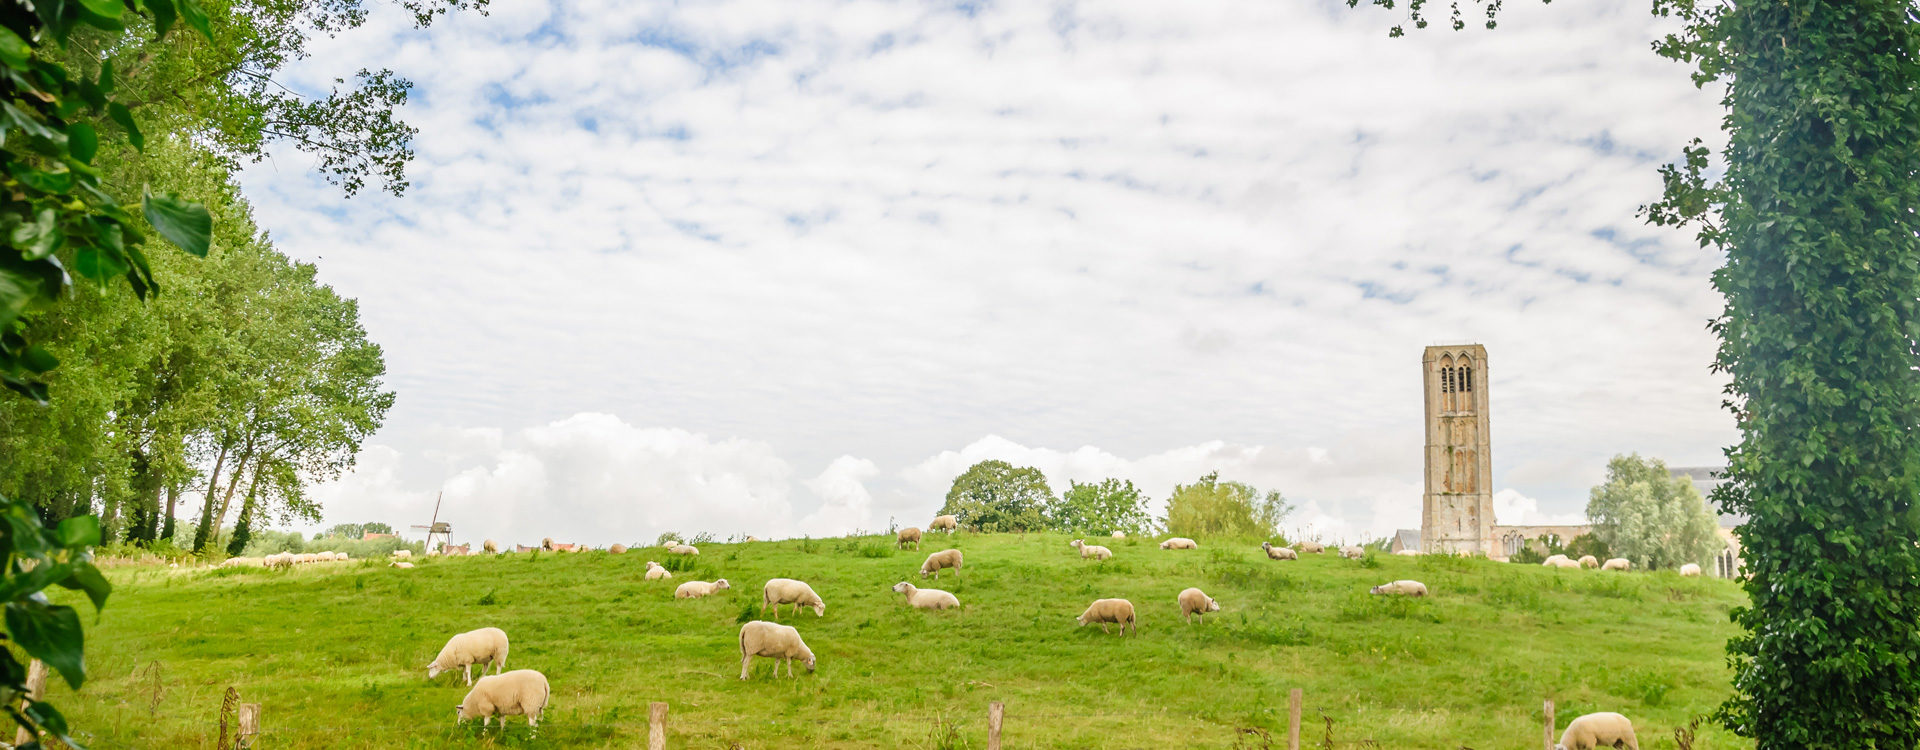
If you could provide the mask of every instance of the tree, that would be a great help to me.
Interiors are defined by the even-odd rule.
[[[1153,522],[1146,508],[1147,499],[1130,481],[1110,478],[1097,483],[1082,483],[1070,480],[1070,486],[1046,512],[1050,528],[1065,531],[1109,532],[1116,530],[1134,533],[1145,532]]]
[[[1166,524],[1168,532],[1188,536],[1216,536],[1269,537],[1276,534],[1279,524],[1292,509],[1279,491],[1262,492],[1244,483],[1219,481],[1218,472],[1212,472],[1190,485],[1177,485],[1169,499]]]
[[[1630,559],[1637,568],[1666,569],[1707,561],[1718,544],[1717,522],[1689,478],[1672,476],[1662,461],[1633,455],[1616,456],[1609,462],[1606,482],[1592,489],[1586,512],[1593,529],[1592,535],[1615,555]]]
[[[960,524],[979,531],[1032,531],[1046,528],[1045,510],[1053,503],[1053,494],[1042,472],[1033,467],[1015,467],[1005,461],[987,460],[975,464],[955,479],[940,513],[955,515]]]
[[[1920,96],[1920,32],[1911,1],[1763,2],[1759,0],[1651,0],[1655,14],[1678,19],[1680,27],[1655,45],[1657,54],[1691,65],[1696,86],[1723,85],[1725,146],[1716,162],[1697,138],[1662,172],[1664,196],[1643,211],[1650,224],[1694,228],[1697,242],[1728,258],[1712,279],[1727,304],[1710,326],[1721,341],[1714,367],[1730,376],[1726,402],[1741,433],[1714,501],[1749,520],[1739,528],[1751,604],[1732,613],[1745,633],[1729,642],[1735,690],[1715,718],[1762,749],[1910,747],[1920,745],[1920,604],[1920,437],[1920,375],[1914,364],[1920,334]],[[1370,0],[1390,10],[1403,2],[1415,26],[1424,27],[1423,0]],[[1501,1],[1480,0],[1492,28]]]

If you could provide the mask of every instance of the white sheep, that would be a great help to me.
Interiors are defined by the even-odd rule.
[[[775,578],[768,581],[763,588],[763,606],[772,608],[772,617],[777,618],[780,604],[794,604],[796,613],[801,608],[813,608],[817,616],[824,616],[825,604],[819,595],[805,582],[784,578]]]
[[[799,658],[810,673],[815,670],[815,656],[801,638],[796,628],[771,622],[755,620],[742,625],[739,637],[742,669],[740,679],[748,679],[752,656],[759,656],[775,659],[774,674],[778,676],[779,660],[784,659],[791,678],[793,658]]]
[[[719,579],[711,583],[698,581],[691,581],[680,584],[674,594],[676,598],[700,598],[711,595],[717,591],[730,589],[730,585],[726,579]]]
[[[1111,532],[1111,538],[1116,539],[1123,539],[1127,536],[1124,531],[1116,530]]]
[[[1090,558],[1098,560],[1109,560],[1112,556],[1112,552],[1107,548],[1103,546],[1085,544],[1083,540],[1075,539],[1069,545],[1078,549],[1083,560]]]
[[[1621,714],[1612,712],[1600,712],[1583,715],[1570,722],[1556,745],[1556,750],[1593,750],[1597,748],[1624,748],[1628,750],[1638,750],[1637,740],[1630,721]]]
[[[645,580],[650,580],[671,579],[673,575],[657,562],[649,560],[646,564]]]
[[[1569,559],[1567,555],[1561,554],[1556,554],[1548,557],[1542,562],[1542,565],[1551,567],[1556,566],[1557,562]]]
[[[1410,549],[1402,549],[1391,553],[1396,556],[1417,556],[1420,554],[1418,550]]]
[[[411,569],[415,567],[413,563],[402,561],[390,563],[390,567],[401,569]]]
[[[483,543],[483,551],[489,554],[500,554],[500,545],[495,539],[486,539]]]
[[[1357,545],[1347,545],[1340,548],[1339,553],[1343,558],[1350,559],[1362,559],[1365,555],[1365,549]]]
[[[1399,580],[1370,588],[1370,593],[1376,595],[1398,595],[1418,597],[1427,596],[1428,591],[1423,583],[1411,580]]]
[[[1298,556],[1297,551],[1284,547],[1277,547],[1268,542],[1262,542],[1262,548],[1268,558],[1272,560],[1297,560]]]
[[[1121,625],[1121,635],[1126,635],[1130,626],[1137,636],[1137,623],[1134,606],[1127,599],[1100,599],[1093,602],[1076,620],[1081,627],[1097,622],[1102,625],[1103,633],[1110,633],[1109,622]]]
[[[958,523],[956,515],[938,515],[928,526],[928,530],[933,531],[944,531],[951,533],[958,530]]]
[[[668,551],[672,554],[679,555],[686,555],[697,556],[700,554],[697,548],[690,545],[681,544],[673,547]]]
[[[346,561],[350,559],[350,555],[345,552],[336,552],[333,558],[337,561]]]
[[[1681,566],[1678,571],[1678,574],[1683,577],[1697,577],[1702,575],[1702,567],[1695,563],[1688,563]]]
[[[1314,554],[1322,554],[1325,550],[1325,546],[1321,543],[1309,541],[1297,542],[1295,546],[1299,552]]]
[[[394,550],[390,555],[391,558],[403,560],[410,559],[412,555],[411,551],[406,549]]]
[[[483,678],[488,665],[495,667],[496,674],[503,673],[509,650],[509,641],[504,631],[495,627],[487,627],[455,635],[448,640],[433,661],[426,666],[429,679],[435,678],[439,673],[456,668],[463,669],[466,684],[472,685],[471,665],[481,663]]]
[[[905,549],[908,544],[912,544],[914,549],[919,549],[922,538],[922,533],[920,529],[916,527],[908,527],[900,529],[897,533],[897,537],[896,546],[901,549]]]
[[[941,610],[958,607],[959,603],[954,595],[946,591],[934,589],[922,589],[904,581],[896,584],[891,589],[897,593],[902,593],[906,595],[906,603],[915,608]]]
[[[749,535],[743,540],[748,543],[752,543],[762,541],[754,535]]]
[[[483,718],[483,727],[489,725],[492,717],[500,716],[504,730],[507,716],[522,715],[528,718],[530,728],[537,728],[540,716],[550,699],[550,687],[545,676],[537,671],[524,669],[490,676],[484,676],[475,684],[456,709],[457,723],[473,718]]]
[[[1550,559],[1542,564],[1559,569],[1580,569],[1581,567],[1578,561],[1562,556],[1561,556],[1557,559]]]
[[[1628,571],[1631,567],[1631,561],[1625,558],[1613,558],[1606,561],[1601,567],[1602,570],[1611,571]]]
[[[1159,546],[1161,550],[1190,550],[1197,549],[1197,544],[1192,539],[1176,537],[1163,541]]]
[[[232,557],[222,562],[221,567],[265,567],[267,563],[263,558],[253,557]]]
[[[1600,563],[1594,555],[1582,555],[1577,561],[1580,566],[1584,569],[1589,569],[1598,568]]]
[[[1177,601],[1188,624],[1192,624],[1194,615],[1199,614],[1204,625],[1204,613],[1219,611],[1220,607],[1214,599],[1208,596],[1200,588],[1187,588],[1178,594]]]
[[[625,554],[628,550],[628,546],[617,543],[610,546],[608,550],[609,554]]]
[[[964,562],[962,552],[957,549],[949,549],[932,553],[927,557],[920,570],[920,574],[925,578],[931,576],[937,578],[940,570],[951,568],[957,576]]]

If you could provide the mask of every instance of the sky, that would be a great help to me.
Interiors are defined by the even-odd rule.
[[[284,149],[242,175],[258,221],[285,253],[318,264],[322,281],[359,300],[364,325],[384,350],[397,403],[349,473],[312,488],[332,522],[426,523],[440,492],[457,540],[637,542],[668,532],[789,537],[925,524],[960,471],[989,457],[1042,468],[1056,492],[1073,480],[1131,479],[1162,507],[1172,487],[1209,473],[1283,492],[1296,506],[1284,530],[1349,541],[1418,526],[1422,487],[1420,356],[1427,344],[1474,342],[1488,347],[1496,509],[1502,524],[1577,521],[1610,456],[1633,451],[1680,465],[1714,465],[1734,438],[1706,325],[1722,305],[1708,278],[1723,259],[1680,233],[1645,226],[1635,209],[1659,195],[1657,168],[1694,137],[1717,144],[1718,96],[1648,49],[1665,28],[1643,3],[1508,3],[1497,31],[1432,29],[1389,40],[1396,13],[1337,2],[845,2],[722,0],[689,4],[496,0],[489,13],[452,15],[424,31],[384,7],[365,28],[317,42],[287,83],[317,91],[361,68],[391,68],[416,84],[402,116],[419,129],[406,195],[341,196],[302,154]]]

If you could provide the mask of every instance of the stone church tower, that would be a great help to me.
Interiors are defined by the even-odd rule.
[[[1494,510],[1492,505],[1487,358],[1483,345],[1427,346],[1423,358],[1426,443],[1421,552],[1478,553],[1499,557],[1494,541]]]

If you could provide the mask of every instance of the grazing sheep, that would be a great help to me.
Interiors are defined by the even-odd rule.
[[[959,603],[954,595],[945,591],[933,589],[921,589],[906,582],[895,583],[891,590],[905,594],[907,603],[914,608],[941,610],[958,607]]]
[[[759,542],[761,540],[755,536],[749,534],[744,541],[748,543]]]
[[[413,563],[409,562],[400,561],[390,563],[390,567],[402,569],[411,569],[415,567]]]
[[[266,567],[271,568],[288,567],[292,565],[292,560],[293,556],[289,553],[274,553],[263,558],[263,563]]]
[[[1298,556],[1295,550],[1284,547],[1278,547],[1274,546],[1269,542],[1263,542],[1262,547],[1267,557],[1272,560],[1297,560]]]
[[[1631,562],[1625,558],[1613,558],[1606,561],[1601,567],[1602,570],[1611,571],[1628,571],[1631,567]]]
[[[1693,563],[1688,563],[1681,566],[1678,571],[1678,574],[1683,577],[1697,577],[1702,575],[1701,567],[1697,564]]]
[[[928,531],[944,531],[950,533],[957,531],[959,525],[956,515],[938,515],[928,526]]]
[[[1187,623],[1191,624],[1195,615],[1200,615],[1204,625],[1204,613],[1219,611],[1220,607],[1214,599],[1208,596],[1200,588],[1187,588],[1179,593],[1177,599],[1178,603]]]
[[[1121,624],[1121,635],[1126,636],[1129,626],[1137,636],[1137,623],[1134,606],[1127,599],[1100,599],[1093,602],[1076,620],[1083,627],[1092,623],[1100,623],[1104,633],[1110,633],[1109,623]]]
[[[1124,531],[1114,530],[1116,531],[1111,532],[1111,538],[1116,539],[1123,539],[1127,536]]]
[[[1557,559],[1550,559],[1542,564],[1560,569],[1579,569],[1581,567],[1578,561],[1562,556]]]
[[[265,558],[251,557],[232,557],[222,562],[220,567],[266,567],[267,564]]]
[[[483,551],[488,554],[500,554],[500,545],[496,540],[490,539],[486,539],[483,543]]]
[[[616,543],[610,546],[609,551],[610,554],[625,554],[629,548],[625,545]]]
[[[807,583],[782,577],[768,580],[763,589],[763,606],[772,608],[772,617],[777,618],[780,604],[795,604],[795,612],[804,607],[814,609],[816,616],[824,616],[825,605],[823,601]]]
[[[671,573],[655,561],[647,561],[646,566],[645,580],[649,580],[672,579]]]
[[[1347,545],[1339,548],[1339,553],[1343,558],[1350,559],[1360,559],[1364,557],[1366,551],[1363,547],[1356,545]]]
[[[663,540],[660,546],[665,549],[671,549],[681,544],[681,542],[675,539],[670,538]]]
[[[670,554],[681,555],[686,555],[697,556],[700,554],[698,549],[690,545],[680,544],[668,550]]]
[[[1399,580],[1370,588],[1370,593],[1376,595],[1400,595],[1418,597],[1425,597],[1428,593],[1427,589],[1423,583],[1411,580]]]
[[[755,620],[744,624],[741,629],[739,638],[742,668],[740,679],[748,679],[752,656],[759,656],[775,659],[774,676],[778,676],[780,659],[785,659],[788,671],[788,676],[792,677],[792,662],[795,657],[800,658],[809,673],[815,670],[815,656],[801,638],[796,628],[771,622]]]
[[[463,669],[466,684],[472,686],[471,665],[481,663],[483,678],[488,665],[494,666],[496,674],[503,672],[509,649],[508,637],[501,628],[487,627],[455,635],[448,640],[434,660],[426,666],[429,679],[435,678],[439,673],[456,668]]]
[[[1092,558],[1098,560],[1109,560],[1112,556],[1112,552],[1107,548],[1103,546],[1085,544],[1083,540],[1076,539],[1070,542],[1070,546],[1077,548],[1082,559]]]
[[[1420,554],[1417,550],[1411,549],[1403,549],[1391,553],[1396,556],[1417,556]]]
[[[963,564],[963,555],[959,549],[949,549],[932,553],[927,557],[920,570],[920,574],[925,578],[931,576],[937,578],[940,570],[947,568],[952,568],[956,577]]]
[[[537,671],[524,669],[491,676],[483,676],[472,688],[457,708],[457,723],[473,718],[483,718],[483,727],[489,725],[492,717],[500,716],[504,730],[507,716],[522,715],[528,717],[530,728],[537,728],[540,716],[550,699],[550,687],[545,676]]]
[[[1546,558],[1541,565],[1546,566],[1555,566],[1557,562],[1570,559],[1565,554],[1556,554]]]
[[[343,552],[338,552],[334,554],[337,561],[345,561],[350,559],[349,553]]]
[[[532,547],[515,544],[515,553],[525,553],[542,551],[543,547]]]
[[[1162,542],[1159,546],[1161,550],[1188,550],[1197,549],[1197,545],[1192,539],[1176,537]]]
[[[393,551],[390,555],[391,558],[403,560],[412,558],[412,554],[410,550],[402,549]]]
[[[719,590],[730,589],[730,584],[724,579],[719,579],[713,582],[690,581],[679,585],[674,594],[675,598],[700,598],[710,595]]]
[[[922,533],[920,529],[916,527],[907,527],[899,530],[897,534],[897,547],[904,550],[910,542],[917,551],[922,539]]]
[[[1297,542],[1295,546],[1299,552],[1314,554],[1320,554],[1325,552],[1325,547],[1322,543],[1307,541]]]
[[[1628,750],[1638,750],[1637,740],[1630,721],[1621,714],[1612,712],[1600,712],[1583,715],[1570,722],[1556,745],[1556,750],[1593,750],[1597,748],[1624,748]]]
[[[1599,568],[1600,563],[1594,555],[1585,555],[1580,557],[1577,561],[1580,566],[1585,569]]]

